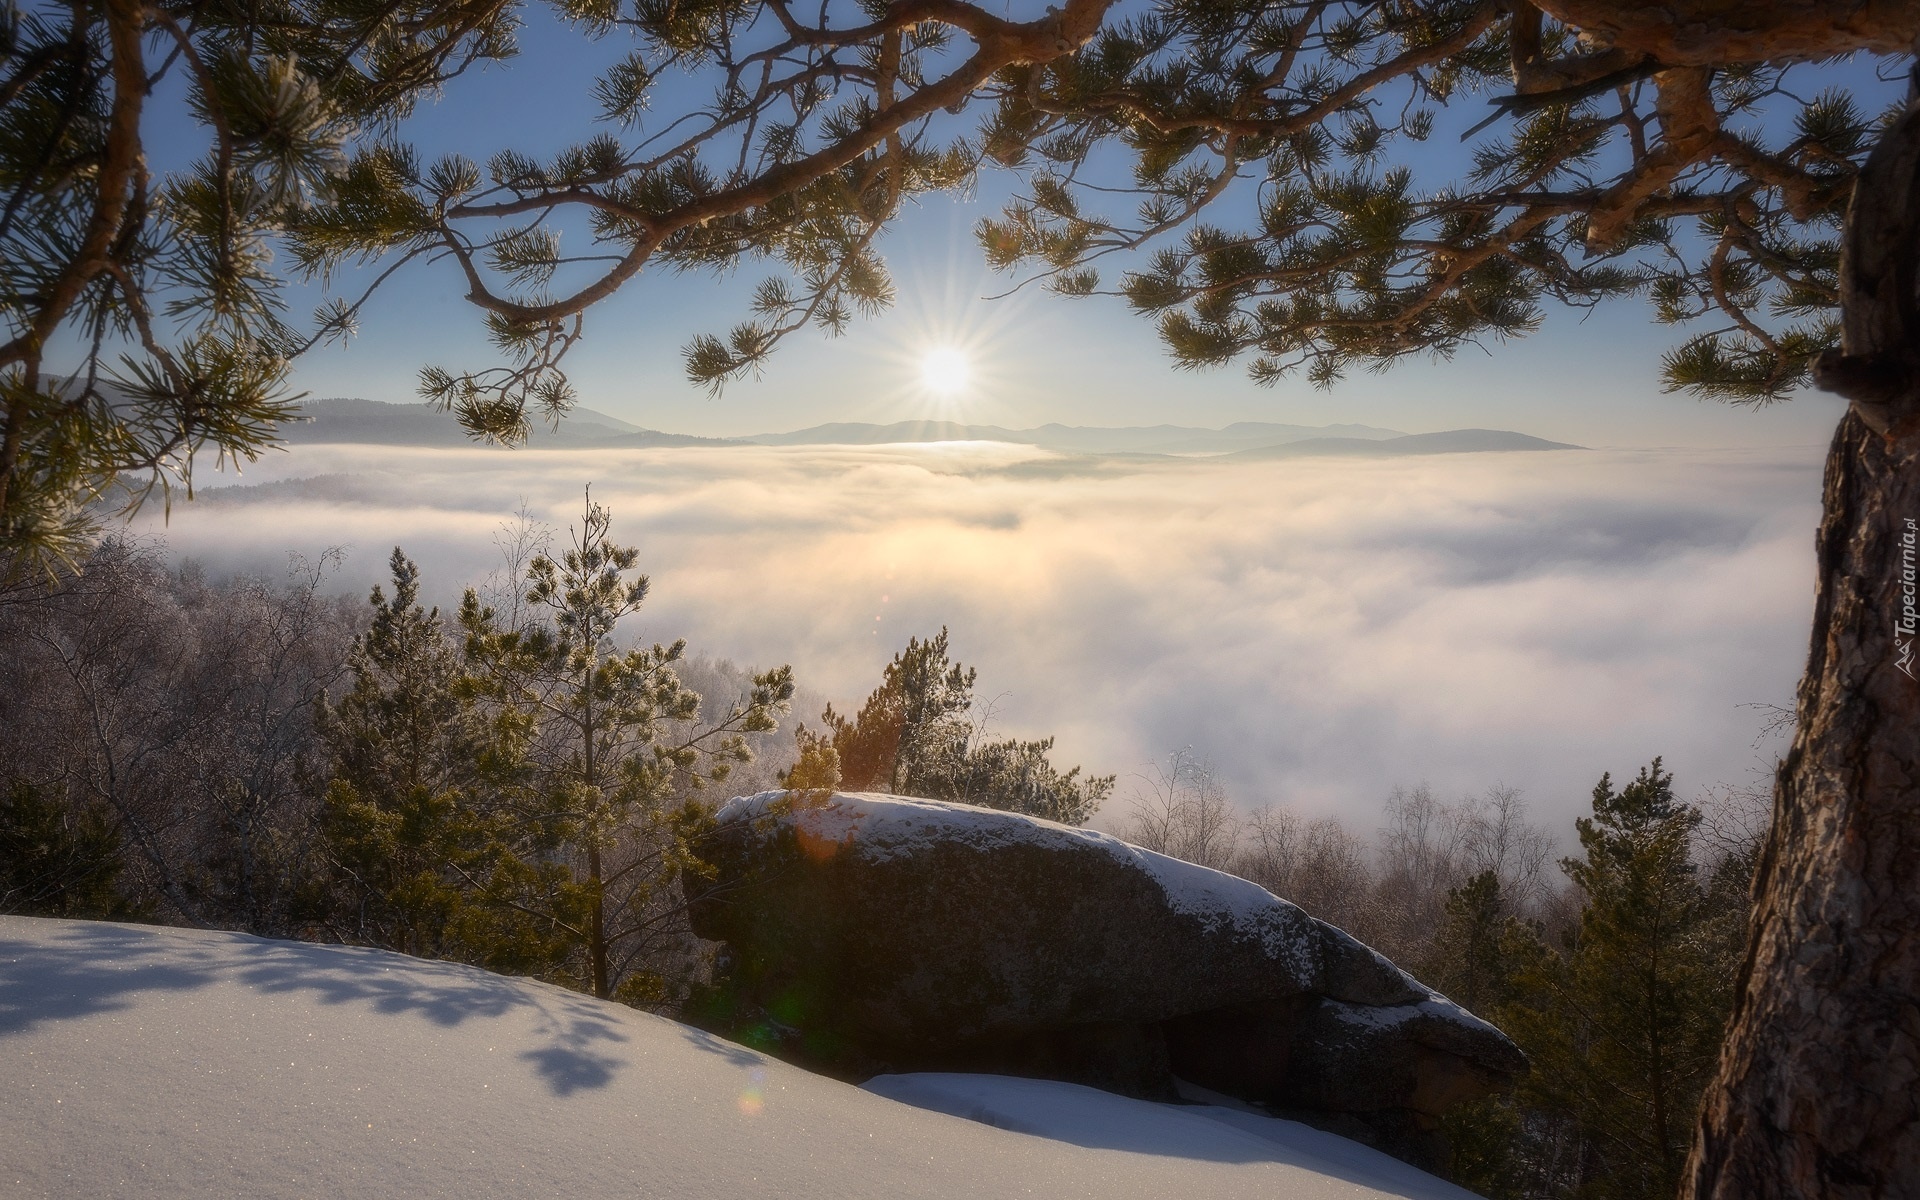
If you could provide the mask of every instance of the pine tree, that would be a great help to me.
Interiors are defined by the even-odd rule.
[[[823,715],[824,735],[800,735],[801,758],[790,780],[832,778],[849,790],[869,790],[973,804],[1023,813],[1072,824],[1085,823],[1112,791],[1113,776],[1081,778],[1079,766],[1061,773],[1049,760],[1054,741],[978,738],[972,717],[975,670],[951,661],[946,627],[925,641],[914,636],[886,667],[882,682],[850,720],[828,707]],[[831,786],[818,782],[789,782],[788,787]]]
[[[795,728],[796,761],[778,777],[782,786],[788,789],[810,791],[832,791],[843,783],[839,754],[829,734],[813,732],[801,723]]]
[[[558,560],[540,553],[526,566],[524,620],[513,627],[469,589],[459,610],[459,641],[437,612],[418,604],[418,571],[397,547],[392,557],[393,594],[374,589],[372,620],[353,648],[350,690],[326,707],[321,724],[336,764],[326,795],[326,828],[345,899],[336,906],[335,926],[350,939],[532,975],[633,1002],[660,1002],[669,990],[647,956],[679,913],[677,877],[704,869],[690,849],[711,818],[704,805],[684,799],[688,788],[720,781],[750,757],[747,736],[771,731],[793,690],[788,667],[755,676],[753,694],[707,723],[700,720],[700,698],[674,675],[684,643],[619,651],[610,640],[620,620],[640,608],[650,584],[631,572],[638,554],[609,540],[611,514],[589,499],[572,545]]]
[[[353,684],[339,700],[322,707],[319,727],[335,759],[324,800],[326,838],[344,894],[335,907],[334,926],[346,938],[425,956],[468,961],[511,973],[539,973],[565,954],[565,941],[552,926],[502,901],[501,845],[514,837],[513,814],[494,803],[486,730],[465,687],[463,658],[438,610],[418,605],[418,568],[397,546],[390,559],[393,593],[390,600],[378,586],[371,592],[372,618],[348,660]]]
[[[1444,907],[1444,920],[1435,932],[1419,977],[1474,1014],[1503,1024],[1505,1008],[1515,999],[1514,981],[1538,935],[1514,913],[1495,870],[1487,868],[1448,892]],[[1449,1179],[1492,1200],[1517,1200],[1526,1193],[1528,1145],[1521,1106],[1511,1095],[1487,1098],[1457,1107],[1444,1116],[1441,1126],[1450,1147]]]
[[[1593,814],[1576,822],[1582,854],[1561,864],[1583,901],[1578,926],[1563,953],[1537,945],[1514,976],[1515,999],[1496,1013],[1533,1061],[1533,1070],[1522,1089],[1523,1104],[1571,1119],[1580,1149],[1560,1162],[1553,1194],[1643,1200],[1674,1195],[1680,1184],[1692,1131],[1731,1007],[1730,977],[1707,932],[1711,914],[1692,859],[1692,836],[1701,814],[1673,797],[1672,780],[1656,759],[1619,792],[1605,775],[1592,793]]]
[[[463,688],[487,716],[486,757],[497,804],[514,814],[519,834],[499,844],[494,873],[517,893],[501,903],[551,922],[580,957],[573,982],[605,998],[631,979],[628,995],[650,999],[659,985],[632,972],[649,939],[678,907],[656,905],[681,872],[700,869],[690,849],[709,816],[698,803],[672,803],[677,784],[718,783],[750,756],[747,735],[771,732],[793,693],[792,671],[786,666],[754,676],[753,694],[710,722],[700,722],[700,698],[674,674],[685,641],[619,651],[611,640],[619,622],[640,608],[650,587],[647,576],[632,574],[638,551],[610,540],[611,513],[588,495],[582,520],[560,559],[538,554],[527,568],[527,602],[540,617],[523,628],[509,628],[469,590],[458,617],[465,636]]]
[[[1049,737],[1037,740],[983,739],[965,748],[948,775],[933,785],[941,797],[1012,811],[1071,825],[1082,825],[1094,815],[1112,791],[1114,776],[1081,777],[1079,765],[1060,772],[1049,759],[1056,739]]]
[[[292,357],[351,330],[356,304],[332,299],[305,329],[289,321],[283,290],[288,259],[271,248],[337,191],[353,142],[375,143],[421,99],[470,66],[510,55],[513,10],[492,0],[405,0],[389,6],[330,0],[307,5],[235,6],[196,0],[160,5],[119,2],[78,7],[8,0],[0,10],[0,418],[0,553],[34,562],[77,557],[99,523],[88,502],[130,498],[118,485],[126,475],[135,504],[155,485],[189,484],[194,460],[255,458],[295,410],[282,389]],[[200,133],[202,153],[169,176],[154,175],[142,138],[157,124]],[[392,238],[392,215],[362,210],[363,235]],[[180,112],[155,114],[156,97],[179,97]]]
[[[1517,919],[1503,896],[1499,878],[1494,870],[1485,870],[1448,892],[1444,908],[1445,918],[1433,940],[1430,959],[1422,976],[1453,1000],[1475,1014],[1488,1014],[1510,1000],[1510,981],[1514,972],[1510,928]]]
[[[882,685],[874,690],[851,720],[835,712],[830,704],[822,718],[838,757],[844,785],[853,790],[874,790],[897,794],[931,794],[928,789],[949,778],[971,734],[970,711],[977,672],[949,660],[949,632],[944,626],[938,634],[923,641],[914,636],[885,668]]]
[[[98,809],[72,810],[23,780],[14,780],[0,794],[0,912],[55,917],[105,919],[139,919],[145,911],[125,898],[117,883],[126,866],[121,837],[112,820]]]

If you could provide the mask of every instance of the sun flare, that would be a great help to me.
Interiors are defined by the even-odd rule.
[[[970,376],[970,363],[964,352],[952,347],[937,347],[927,351],[921,359],[920,370],[922,384],[928,391],[943,397],[955,396],[966,390]]]

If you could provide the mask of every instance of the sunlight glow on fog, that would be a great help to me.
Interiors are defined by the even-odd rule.
[[[654,590],[629,634],[650,641],[686,636],[694,649],[765,665],[791,660],[804,687],[857,703],[907,637],[951,626],[956,657],[980,670],[979,696],[995,700],[998,733],[1060,736],[1057,760],[1123,776],[1183,744],[1212,759],[1242,805],[1276,801],[1343,815],[1362,830],[1392,786],[1428,780],[1448,795],[1501,781],[1524,789],[1539,819],[1564,826],[1603,771],[1629,772],[1662,753],[1688,796],[1714,781],[1746,782],[1762,717],[1745,703],[1788,704],[1803,660],[1810,611],[1819,450],[1607,451],[1220,464],[1067,458],[1001,444],[511,452],[310,445],[270,459],[241,482],[269,484],[175,507],[169,544],[215,568],[273,569],[293,549],[351,548],[340,588],[365,592],[396,541],[422,564],[428,596],[445,604],[496,564],[491,536],[522,499],[555,526],[576,518],[584,483],[614,512],[616,538],[638,545]]]

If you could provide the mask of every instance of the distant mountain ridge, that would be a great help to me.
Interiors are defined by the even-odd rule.
[[[291,444],[340,443],[452,447],[476,444],[451,414],[425,404],[398,404],[355,398],[338,397],[307,400],[301,404],[301,419],[280,428],[281,439]],[[600,448],[738,444],[732,440],[658,432],[585,407],[574,409],[556,428],[534,419],[527,445],[537,448]]]
[[[1219,454],[1316,438],[1345,438],[1365,441],[1405,436],[1399,431],[1355,424],[1339,424],[1319,427],[1265,422],[1239,421],[1219,430],[1166,424],[1146,427],[1080,427],[1052,423],[1028,429],[939,421],[902,421],[886,424],[847,422],[826,424],[786,433],[747,435],[738,440],[764,445],[881,444],[944,441],[989,441],[1027,445],[1073,453]]]
[[[917,420],[888,423],[836,422],[788,432],[719,438],[657,432],[588,408],[576,408],[556,429],[536,420],[528,445],[545,449],[599,449],[686,446],[745,446],[878,445],[962,441],[987,441],[1029,446],[1067,454],[1227,458],[1233,460],[1333,456],[1380,457],[1490,451],[1527,451],[1580,448],[1511,431],[1469,429],[1417,434],[1358,424],[1314,426],[1252,421],[1235,422],[1220,429],[1181,426],[1083,427],[1052,423],[1027,429],[944,421]],[[292,444],[343,443],[446,447],[474,445],[451,415],[424,404],[397,404],[354,398],[328,398],[305,401],[301,420],[281,428],[284,440]]]
[[[1326,456],[1392,457],[1473,452],[1571,450],[1584,448],[1576,445],[1555,442],[1511,431],[1478,429],[1461,429],[1370,440],[1335,437],[1311,438],[1284,444],[1251,449],[1218,456],[1233,460],[1250,460]]]

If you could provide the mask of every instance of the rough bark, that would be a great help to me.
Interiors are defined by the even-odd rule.
[[[1754,925],[1729,1034],[1689,1160],[1684,1197],[1920,1197],[1920,682],[1916,682],[1916,567],[1920,565],[1920,329],[1915,284],[1920,225],[1920,107],[1886,135],[1856,190],[1843,267],[1844,348],[1822,363],[1821,383],[1854,399],[1829,452],[1817,549],[1818,586],[1809,664],[1798,695],[1798,734],[1777,778],[1773,825],[1756,876]]]
[[[1655,4],[1614,0],[1532,0],[1538,8],[1609,49],[1644,55],[1666,66],[1716,66],[1759,61],[1816,60],[1863,50],[1881,53],[1906,52],[1920,28],[1920,4],[1913,0],[1661,0]]]

